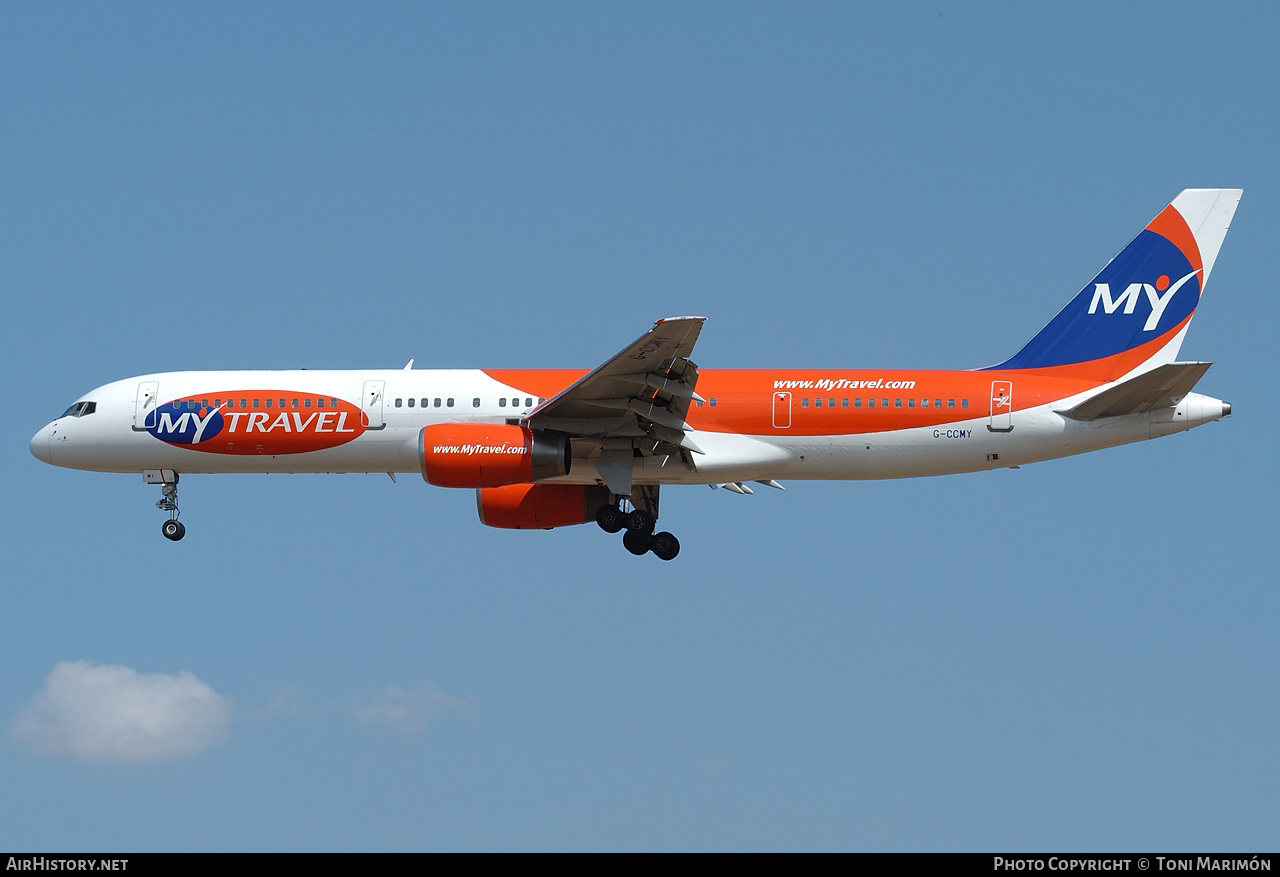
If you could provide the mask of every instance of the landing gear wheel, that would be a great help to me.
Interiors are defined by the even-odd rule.
[[[653,531],[655,520],[648,512],[643,509],[635,509],[626,517],[626,527],[629,532],[642,533],[647,536]]]
[[[607,504],[601,506],[596,513],[596,522],[606,533],[617,533],[626,525],[626,515],[615,505]]]
[[[650,548],[650,537],[647,532],[634,530],[628,530],[623,537],[623,545],[630,553],[639,556],[648,552]]]
[[[185,536],[185,527],[178,519],[178,495],[177,491],[179,474],[171,470],[144,470],[143,475],[146,483],[161,483],[162,498],[155,504],[157,508],[169,514],[169,519],[162,524],[162,535],[170,541],[180,541]]]
[[[651,540],[651,549],[656,556],[662,560],[667,561],[674,559],[679,553],[680,547],[678,539],[672,533],[664,531],[653,536]]]

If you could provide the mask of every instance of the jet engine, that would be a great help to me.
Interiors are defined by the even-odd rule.
[[[548,434],[513,425],[501,424],[454,424],[429,425],[420,431],[419,442],[421,471],[425,480],[437,486],[483,488],[514,484],[528,484],[568,474],[571,462],[569,441],[566,436]]]
[[[599,507],[612,503],[612,497],[606,488],[594,485],[548,484],[512,484],[504,486],[477,489],[477,509],[482,523],[491,527],[509,529],[547,529],[581,524],[594,520]]]

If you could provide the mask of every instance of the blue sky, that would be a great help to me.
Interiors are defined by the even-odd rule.
[[[804,850],[1273,849],[1280,789],[1274,395],[1275,253],[1280,222],[1277,12],[1268,4],[942,4],[538,4],[6,5],[0,11],[2,350],[12,398],[3,426],[5,584],[0,605],[0,847],[50,850]],[[800,483],[746,497],[696,487],[664,493],[663,520],[684,546],[677,562],[633,558],[593,526],[537,533],[491,531],[477,522],[472,494],[377,476],[207,476],[183,480],[184,543],[162,540],[156,490],[133,477],[54,470],[27,454],[28,438],[84,391],[113,379],[172,369],[418,367],[594,367],[663,315],[707,314],[696,357],[701,367],[977,367],[1007,358],[1183,187],[1242,186],[1246,191],[1182,355],[1216,362],[1197,389],[1235,404],[1230,419],[1167,439],[1012,471],[884,483]],[[190,697],[198,716],[170,750],[102,737],[102,716],[154,702]]]

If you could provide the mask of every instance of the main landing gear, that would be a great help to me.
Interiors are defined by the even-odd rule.
[[[652,492],[651,502],[647,503],[654,511],[642,506],[635,507],[629,512],[623,511],[619,502],[603,505],[597,510],[596,519],[599,526],[608,533],[623,532],[623,546],[634,555],[641,556],[651,551],[660,559],[667,561],[674,559],[679,554],[680,546],[678,539],[669,532],[655,533],[657,496],[655,488]],[[649,496],[636,496],[643,503]]]
[[[178,473],[172,470],[144,470],[144,482],[151,484],[160,484],[162,489],[162,498],[155,504],[158,509],[169,513],[169,519],[162,524],[162,533],[165,538],[174,541],[179,541],[185,536],[186,528],[178,519],[179,517],[177,488],[179,477]]]

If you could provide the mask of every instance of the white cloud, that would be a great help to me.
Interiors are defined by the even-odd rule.
[[[59,662],[46,679],[44,687],[17,718],[12,732],[18,742],[42,754],[65,756],[92,762],[140,762],[173,759],[199,752],[224,737],[231,713],[231,703],[189,672],[142,674],[127,666]]]
[[[426,684],[411,690],[406,690],[394,685],[388,687],[369,704],[356,704],[353,708],[353,713],[360,722],[371,725],[385,725],[405,734],[412,735],[421,732],[426,725],[447,711],[469,717],[474,709],[474,701],[442,692],[432,685]]]

